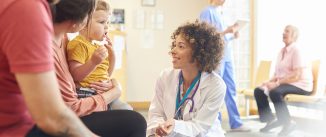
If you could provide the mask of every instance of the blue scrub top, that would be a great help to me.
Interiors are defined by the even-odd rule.
[[[200,15],[200,18],[198,18],[202,21],[208,22],[209,23],[216,27],[216,28],[218,32],[222,32],[227,29],[227,27],[224,21],[225,21],[222,12],[218,12],[219,9],[220,11],[219,7],[211,6],[209,6],[203,10]],[[228,62],[232,60],[232,45],[231,47],[230,42],[233,38],[232,36],[228,35],[224,35],[225,46],[224,51],[224,55],[223,60],[224,62]]]

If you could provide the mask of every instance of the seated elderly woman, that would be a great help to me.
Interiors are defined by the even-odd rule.
[[[274,76],[267,82],[263,83],[261,86],[256,88],[254,92],[255,98],[257,103],[259,115],[262,122],[267,122],[266,126],[259,131],[263,132],[267,132],[270,130],[279,126],[283,126],[283,129],[279,133],[280,136],[287,135],[292,132],[295,128],[295,122],[291,120],[289,112],[286,103],[283,98],[288,94],[292,94],[309,95],[312,90],[312,76],[311,69],[302,59],[302,55],[299,50],[295,42],[298,37],[298,30],[295,26],[287,25],[284,30],[283,35],[283,41],[285,45],[281,50],[277,58]],[[273,103],[275,108],[277,120],[273,115],[270,108],[268,100],[268,95]]]
[[[224,136],[217,117],[223,103],[226,90],[226,85],[218,74],[213,72],[221,61],[223,50],[223,40],[221,36],[214,27],[206,23],[196,21],[193,23],[188,23],[179,27],[173,34],[172,37],[173,41],[170,53],[172,57],[173,69],[167,69],[163,71],[157,81],[156,86],[154,99],[152,101],[149,110],[149,118],[147,132],[148,136],[171,136],[179,137],[183,136],[192,137],[220,137]]]

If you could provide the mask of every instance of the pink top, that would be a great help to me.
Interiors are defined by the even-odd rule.
[[[302,59],[302,55],[299,50],[295,44],[296,43],[292,43],[292,44],[286,47],[282,48],[278,56],[276,64],[275,72],[274,76],[278,78],[282,78],[286,76],[291,74],[295,69],[299,68],[303,68],[302,75],[301,73],[301,78],[297,81],[289,84],[293,85],[306,91],[311,92],[313,87],[312,72],[311,67]]]
[[[50,71],[54,70],[50,47],[53,30],[50,14],[50,9],[46,0],[1,0],[0,9],[0,137],[23,137],[32,127],[35,124],[25,104],[25,102],[15,77],[14,73],[37,73]]]
[[[102,95],[100,94],[85,98],[79,99],[78,99],[74,82],[69,70],[65,53],[65,49],[64,47],[65,43],[61,44],[63,45],[54,45],[52,47],[54,54],[55,68],[56,74],[59,84],[59,86],[63,99],[68,106],[69,107],[79,116],[83,116],[88,115],[94,112],[101,111],[105,111],[108,109],[105,101]]]

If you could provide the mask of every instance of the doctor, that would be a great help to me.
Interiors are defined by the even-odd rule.
[[[173,40],[170,54],[172,57],[173,69],[168,69],[163,71],[157,81],[156,85],[155,94],[149,109],[149,118],[147,132],[147,136],[192,137],[224,137],[219,120],[217,119],[218,113],[223,103],[226,90],[225,84],[219,75],[212,71],[217,67],[221,60],[223,51],[223,41],[221,35],[217,32],[215,28],[207,23],[197,21],[193,23],[188,23],[179,27],[172,35]]]
[[[219,68],[215,70],[222,78],[226,84],[227,87],[225,99],[225,103],[228,113],[229,120],[229,124],[231,128],[231,131],[240,132],[247,132],[251,130],[248,127],[244,126],[242,121],[240,118],[240,114],[237,108],[236,99],[236,84],[234,78],[234,70],[232,50],[232,46],[230,43],[233,39],[237,38],[239,34],[238,29],[238,24],[236,23],[228,27],[225,22],[225,17],[223,13],[223,6],[226,0],[209,0],[210,5],[201,12],[200,16],[200,20],[212,24],[223,37],[223,39],[225,42],[225,46],[224,55]],[[222,120],[220,113],[219,115],[219,119]]]

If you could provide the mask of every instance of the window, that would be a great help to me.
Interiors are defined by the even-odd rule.
[[[231,25],[235,22],[240,19],[244,19],[249,21],[249,22],[244,28],[240,30],[240,37],[232,42],[234,59],[235,79],[236,85],[238,89],[241,88],[249,88],[251,84],[251,71],[253,62],[251,58],[253,54],[251,48],[252,50],[251,37],[251,33],[253,33],[249,30],[252,30],[250,25],[251,23],[250,17],[251,13],[250,8],[250,1],[248,0],[234,0],[230,1],[226,1],[224,5],[224,11],[227,17],[229,17],[227,21],[227,24],[231,24]]]

